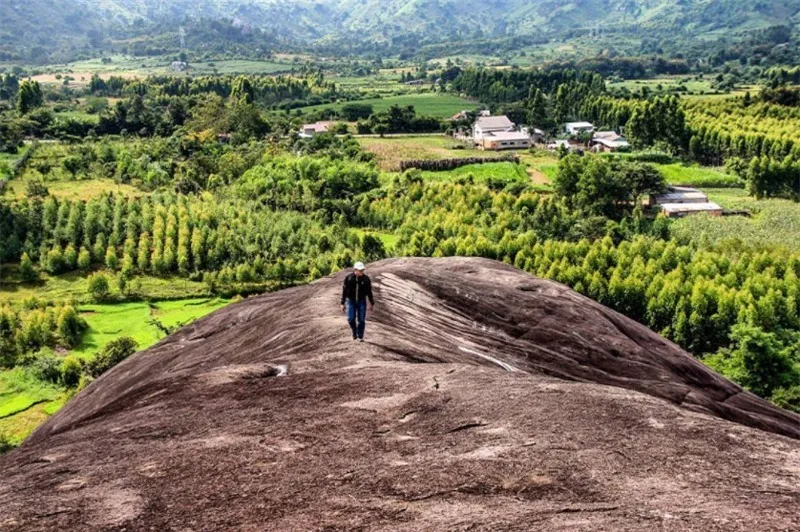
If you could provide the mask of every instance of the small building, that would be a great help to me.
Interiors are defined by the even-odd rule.
[[[416,79],[418,80],[413,80],[405,82],[405,85],[410,86],[421,86],[426,84],[428,82],[424,79]]]
[[[301,127],[298,135],[302,138],[312,138],[313,136],[323,134],[328,132],[332,122],[318,122],[311,124],[306,124]]]
[[[649,205],[658,207],[667,217],[682,217],[695,214],[705,213],[712,216],[720,216],[724,213],[722,207],[715,203],[709,201],[708,196],[699,190],[690,187],[670,186],[665,193],[649,197]]]
[[[592,133],[595,129],[594,125],[588,122],[571,122],[565,124],[565,131],[570,135],[575,136],[579,135],[583,133]]]
[[[500,132],[490,133],[483,136],[479,145],[479,149],[495,151],[509,149],[527,149],[533,146],[533,141],[527,133],[520,131],[498,131]]]
[[[590,144],[592,148],[595,152],[613,152],[630,149],[630,145],[625,138],[614,131],[602,131],[594,133]]]
[[[453,121],[461,121],[469,119],[469,112],[466,110],[462,110],[454,115],[448,120]]]
[[[671,218],[677,218],[691,215],[704,213],[713,216],[722,216],[723,210],[721,206],[713,202],[708,202],[704,203],[696,203],[660,204],[660,208],[665,215]]]

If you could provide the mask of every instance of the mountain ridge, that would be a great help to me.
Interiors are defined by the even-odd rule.
[[[544,41],[601,35],[616,35],[620,39],[686,36],[691,37],[720,34],[732,37],[742,32],[777,25],[797,26],[800,15],[800,0],[789,0],[783,3],[750,3],[739,0],[685,0],[676,3],[663,0],[591,0],[587,2],[504,0],[304,0],[288,4],[274,0],[253,0],[246,2],[227,0],[176,0],[168,4],[159,0],[104,0],[98,3],[84,0],[64,4],[50,0],[10,1],[0,6],[0,35],[15,46],[50,47],[61,41],[78,51],[86,45],[101,49],[114,42],[137,36],[152,35],[153,28],[174,36],[172,45],[177,45],[179,27],[190,28],[192,20],[226,21],[245,32],[255,29],[264,32],[264,43],[292,43],[296,46],[311,46],[331,41],[343,43],[400,43],[406,47],[457,40],[525,38]]]

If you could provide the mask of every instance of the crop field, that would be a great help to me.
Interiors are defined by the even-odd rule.
[[[44,183],[51,195],[59,199],[66,198],[87,200],[102,194],[110,192],[122,194],[128,196],[142,196],[143,192],[130,185],[118,183],[111,179],[87,179],[71,180],[64,179],[55,181],[48,181]],[[25,194],[26,182],[30,177],[9,181],[10,195],[18,199],[23,198]]]
[[[442,118],[451,116],[462,110],[473,110],[479,107],[478,102],[453,95],[427,92],[414,93],[382,98],[372,98],[357,101],[361,104],[372,105],[375,112],[385,111],[393,105],[406,106],[414,106],[417,114]],[[348,102],[338,102],[340,103],[318,105],[300,108],[302,112],[313,112],[328,108],[339,109]]]
[[[384,171],[397,171],[402,160],[437,160],[453,158],[486,157],[501,157],[501,153],[480,151],[468,147],[463,143],[451,137],[439,135],[437,136],[404,136],[380,138],[376,137],[360,137],[359,141],[365,149],[377,155],[379,164]]]
[[[704,189],[711,200],[730,210],[744,210],[752,213],[752,217],[740,216],[710,217],[704,215],[688,217],[675,221],[672,226],[674,236],[682,241],[693,241],[711,245],[730,243],[737,246],[741,245],[785,247],[794,251],[800,250],[800,204],[787,200],[776,199],[758,200],[748,196],[744,189],[714,189]]]
[[[719,169],[710,167],[705,167],[698,165],[687,165],[680,163],[673,163],[671,164],[654,164],[664,176],[669,184],[698,187],[723,188],[743,188],[743,182],[737,176],[726,173],[723,169]]]

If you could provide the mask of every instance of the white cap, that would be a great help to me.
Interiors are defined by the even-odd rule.
[[[363,262],[356,262],[353,269],[361,271],[365,270],[365,266]]]

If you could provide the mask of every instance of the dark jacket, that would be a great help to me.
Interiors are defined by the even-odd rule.
[[[346,300],[360,302],[368,299],[370,304],[374,304],[373,296],[370,278],[365,274],[360,277],[356,276],[355,273],[351,273],[344,279],[341,303],[343,306]]]

